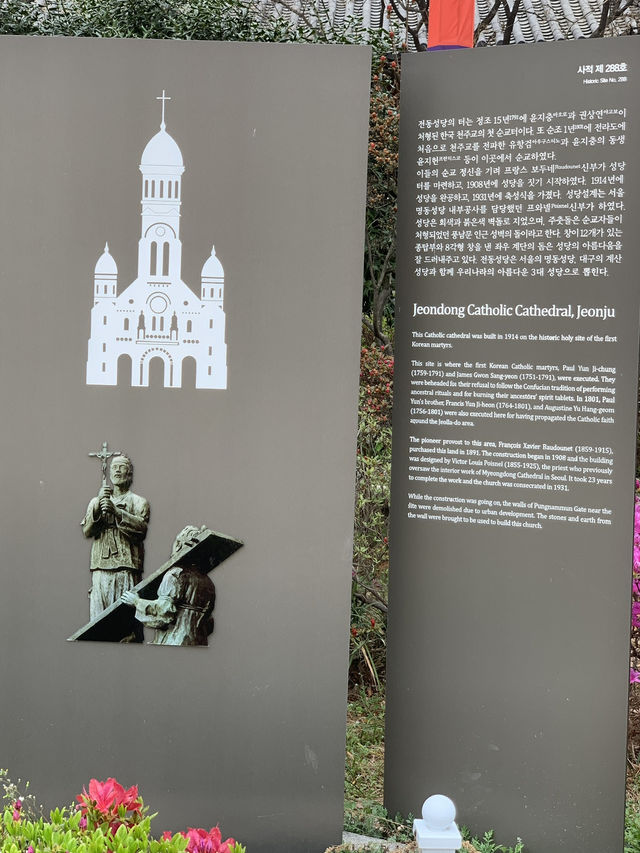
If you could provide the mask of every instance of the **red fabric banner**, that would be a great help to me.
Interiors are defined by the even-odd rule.
[[[460,47],[473,47],[473,42],[475,7],[475,0],[430,0],[429,14],[428,49],[442,49]]]

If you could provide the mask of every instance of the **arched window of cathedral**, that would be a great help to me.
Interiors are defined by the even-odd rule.
[[[169,243],[165,242],[163,245],[163,269],[162,273],[164,277],[169,275]]]
[[[152,318],[152,331],[156,331],[156,318],[154,315]]]
[[[160,317],[159,323],[160,331],[164,331],[164,317]]]
[[[123,327],[125,331],[128,331],[129,329],[129,318],[124,318],[124,325]]]
[[[152,180],[151,185],[151,193],[152,197],[155,197],[155,180]]]
[[[213,298],[214,294],[214,290],[212,287],[210,290],[210,297]]]
[[[103,316],[103,325],[106,325],[107,323],[107,316],[105,316],[107,315]]]
[[[209,328],[213,328],[213,319],[210,319],[209,324]]]
[[[175,197],[178,198],[178,181],[175,181]]]
[[[221,300],[222,296],[222,289],[220,286],[219,290],[219,294],[218,295]]]
[[[148,179],[146,179],[144,183],[144,193],[145,197],[148,197]]]
[[[188,320],[186,326],[186,332],[188,333],[192,333],[192,321],[190,320]]]
[[[105,283],[104,288],[104,294],[107,294],[107,286]]]
[[[150,275],[156,276],[157,262],[157,242],[153,241],[150,247]]]
[[[164,187],[164,183],[165,182],[161,181],[159,183],[159,192],[160,198],[163,198]]]

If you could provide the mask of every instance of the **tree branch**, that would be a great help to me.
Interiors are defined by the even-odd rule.
[[[508,45],[511,39],[513,28],[519,8],[521,0],[514,0],[511,10],[509,8],[507,0],[503,0],[506,12],[507,12],[507,20],[503,35],[503,44]]]
[[[362,317],[362,325],[371,332],[371,333],[375,335],[374,328],[372,323],[367,316],[363,314]]]
[[[610,0],[604,0],[601,12],[599,23],[597,29],[591,34],[590,38],[599,38],[603,37],[607,25],[609,14],[610,4]]]
[[[392,7],[396,14],[399,20],[404,23],[405,18],[403,18],[402,13],[397,4],[395,0],[390,0]],[[408,17],[408,10],[405,11],[405,16]]]
[[[385,305],[391,292],[391,284],[390,280],[388,286],[382,287],[374,294],[373,315],[373,320],[374,334],[385,346],[390,348],[390,340],[388,336],[383,333],[383,318]],[[391,279],[391,273],[388,278]]]
[[[379,598],[374,591],[362,584],[359,585],[375,596],[375,600],[371,600],[361,593],[357,592],[353,593],[355,598],[362,603],[373,607],[386,614],[388,611],[387,605],[381,600]]]
[[[408,22],[409,20],[408,9],[407,12],[407,29],[413,40],[417,52],[425,51],[427,47],[425,43],[420,41],[419,36],[421,28],[424,27],[426,32],[428,32],[429,8],[429,4],[428,0],[416,0],[416,4],[420,16],[419,21],[416,27],[411,27]]]
[[[479,37],[482,32],[492,21],[501,6],[502,0],[495,0],[494,5],[484,18],[479,23],[474,32],[474,45],[476,44]]]
[[[373,254],[369,234],[368,227],[365,231],[365,245],[366,249],[369,272],[370,279],[375,289],[375,272],[373,258]]]
[[[395,247],[395,242],[390,239],[390,243],[382,265],[382,269],[379,275],[375,284],[376,289],[380,289],[384,280],[386,276],[391,256]]]

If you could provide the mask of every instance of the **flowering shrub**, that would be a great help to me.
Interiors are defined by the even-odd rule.
[[[381,347],[371,339],[363,341],[361,353],[358,441],[357,466],[357,492],[355,514],[349,669],[351,686],[358,684],[380,688],[385,669],[388,554],[389,487],[391,459],[391,415],[394,360],[387,347]]]
[[[186,832],[177,833],[188,840],[187,853],[240,853],[246,849],[239,844],[232,838],[228,838],[223,843],[220,829],[216,826],[209,830],[189,828]],[[162,834],[164,840],[171,840],[174,836],[169,831]]]
[[[371,90],[368,159],[363,308],[367,324],[379,342],[389,344],[389,336],[384,329],[384,320],[391,320],[393,313],[395,278],[399,107],[399,70],[394,36],[390,31],[388,41],[374,46],[378,58],[374,63]]]
[[[32,798],[16,797],[16,786],[4,782],[4,805],[0,829],[0,853],[186,853],[246,853],[246,849],[232,838],[223,841],[218,826],[209,830],[189,828],[187,832],[164,833],[161,839],[154,839],[150,834],[150,819],[136,786],[126,789],[112,777],[103,782],[93,779],[77,798],[77,807],[70,809],[54,809],[47,820],[38,816],[32,807]],[[6,771],[0,771],[0,777],[6,778]]]
[[[381,427],[390,425],[391,421],[393,375],[394,369],[394,359],[385,346],[381,347],[373,343],[361,346],[360,381],[360,401],[362,414],[375,414]]]
[[[631,650],[630,683],[640,682],[640,578],[640,480],[636,479],[634,518],[633,570],[632,605],[632,627]]]
[[[387,431],[391,424],[394,359],[387,348],[372,343],[361,346],[360,374],[358,452],[360,456],[379,453],[384,450],[384,446],[387,440]]]

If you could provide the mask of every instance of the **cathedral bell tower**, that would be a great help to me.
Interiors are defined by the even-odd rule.
[[[96,263],[94,274],[94,300],[113,299],[117,294],[117,266],[115,261],[109,250],[108,243],[106,243],[103,253]]]
[[[138,257],[138,277],[147,280],[153,288],[164,280],[180,279],[182,246],[179,236],[181,197],[181,177],[184,171],[182,154],[175,140],[166,132],[165,115],[165,102],[170,99],[164,94],[158,99],[162,101],[162,118],[159,131],[148,143],[143,152],[139,169],[142,173],[141,230]]]

